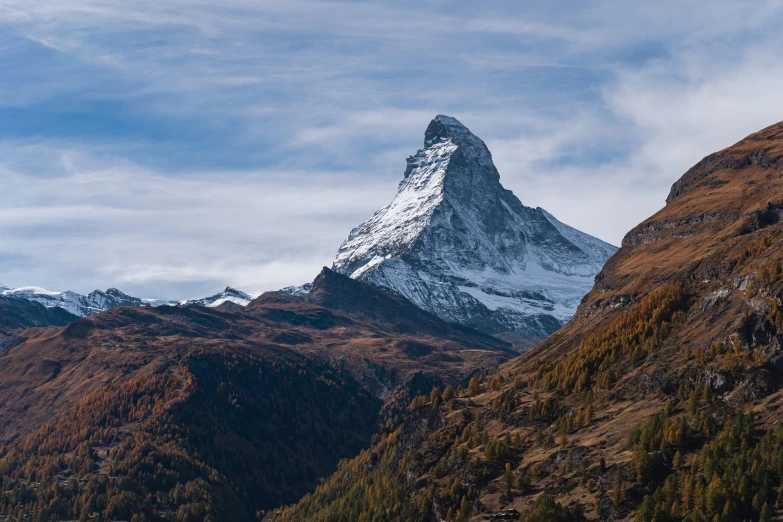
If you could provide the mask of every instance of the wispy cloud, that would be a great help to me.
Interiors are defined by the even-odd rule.
[[[202,172],[188,176],[168,177],[113,157],[95,157],[62,144],[25,147],[23,159],[17,155],[16,166],[1,166],[0,194],[14,194],[0,206],[0,259],[23,252],[24,264],[3,266],[3,278],[18,284],[38,284],[60,288],[65,280],[74,289],[85,291],[94,286],[120,285],[143,293],[152,291],[165,297],[191,296],[227,283],[257,289],[273,289],[291,282],[311,280],[315,268],[328,261],[345,232],[390,196],[391,191],[359,173],[254,171],[228,172]],[[34,173],[41,157],[47,165],[54,157],[61,168],[56,175],[41,176],[16,170],[21,164]],[[0,148],[0,155],[6,156],[11,148]]]
[[[437,113],[453,114],[484,139],[492,150],[504,184],[529,205],[541,205],[566,222],[615,243],[636,223],[661,207],[670,184],[701,157],[783,117],[783,60],[774,53],[783,44],[781,3],[722,1],[636,3],[614,2],[491,3],[285,0],[208,2],[197,0],[6,0],[0,3],[0,244],[0,281],[11,285],[36,284],[85,290],[113,284],[147,296],[187,297],[232,284],[253,290],[310,280],[352,228],[390,198],[404,167],[404,158],[420,146],[425,125]]]

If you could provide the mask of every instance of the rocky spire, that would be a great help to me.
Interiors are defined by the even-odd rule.
[[[525,207],[511,192],[503,188],[489,151],[484,142],[454,117],[438,115],[430,122],[425,133],[424,147],[408,158],[403,180],[393,201],[351,232],[337,254],[333,269],[354,278],[364,279],[399,292],[421,307],[447,320],[459,322],[490,332],[523,331],[532,336],[542,337],[554,330],[573,313],[580,299],[592,285],[593,278],[615,248],[563,224],[542,210]]]

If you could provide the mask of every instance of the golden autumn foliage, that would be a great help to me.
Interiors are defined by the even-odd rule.
[[[19,443],[3,447],[0,459],[3,492],[0,496],[0,513],[20,513],[35,521],[91,519],[95,513],[103,520],[174,520],[179,521],[256,520],[261,511],[299,498],[344,457],[356,454],[368,441],[376,426],[374,420],[380,405],[351,379],[327,368],[301,361],[196,350],[178,365],[159,373],[137,377],[111,385],[91,395]]]
[[[670,333],[672,327],[683,315],[686,305],[682,283],[671,283],[658,288],[639,302],[613,320],[610,325],[584,339],[577,350],[553,364],[541,365],[534,378],[534,383],[542,383],[545,389],[550,390],[572,391],[578,393],[595,385],[599,388],[608,388],[618,377],[618,363],[629,361],[633,364],[654,351],[655,347]]]

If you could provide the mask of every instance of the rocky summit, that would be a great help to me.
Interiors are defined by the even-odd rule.
[[[453,117],[440,115],[431,121],[425,132],[424,147],[408,158],[403,180],[393,201],[351,232],[339,249],[333,268],[338,272],[391,289],[405,296],[418,306],[447,320],[464,324],[492,334],[512,332],[524,338],[539,339],[551,334],[573,315],[581,299],[592,287],[595,276],[617,248],[562,223],[544,209],[525,207],[514,194],[502,186],[490,152],[484,142]]]

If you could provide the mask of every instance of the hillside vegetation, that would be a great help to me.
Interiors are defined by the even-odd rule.
[[[340,458],[355,454],[370,440],[379,403],[352,380],[304,361],[196,350],[178,363],[152,375],[135,377],[92,394],[20,442],[3,447],[0,465],[4,491],[0,498],[0,512],[20,517],[27,513],[36,521],[88,519],[96,515],[108,520],[254,520],[266,509],[295,500],[316,484],[318,479],[331,470]]]

